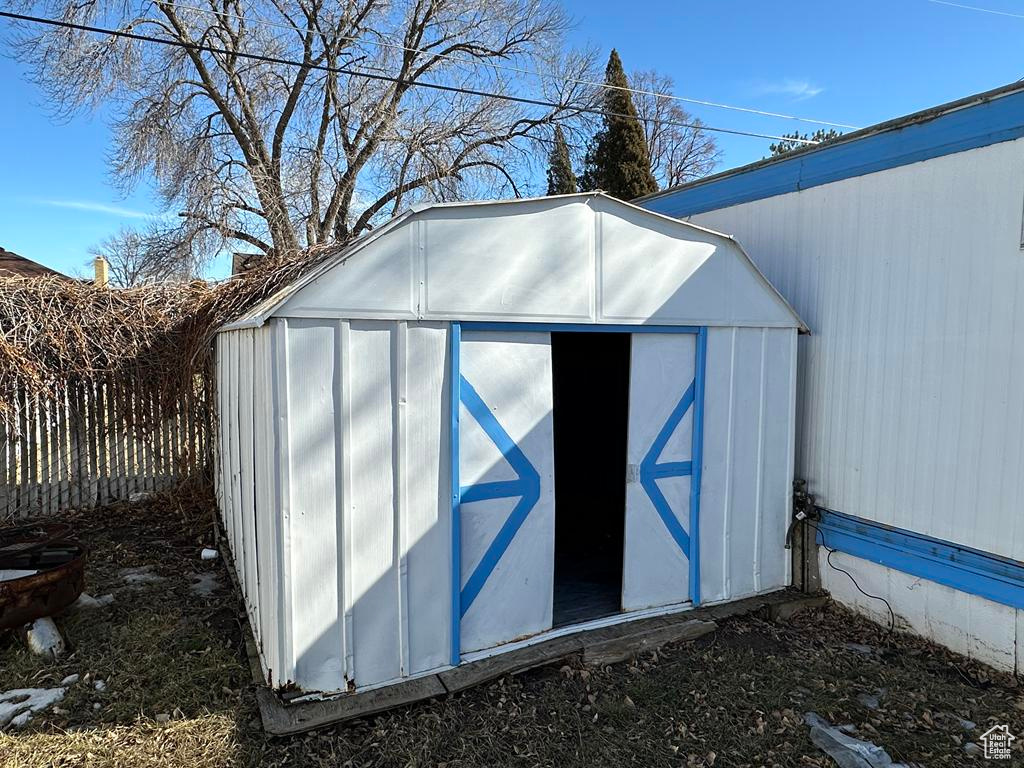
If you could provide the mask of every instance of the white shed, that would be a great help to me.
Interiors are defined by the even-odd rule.
[[[796,338],[802,323],[731,238],[603,196],[587,194],[508,202],[434,205],[405,213],[354,243],[217,335],[220,428],[218,499],[266,678],[271,685],[325,693],[372,689],[429,674],[579,627],[683,610],[781,589],[791,580],[785,544],[793,477]]]

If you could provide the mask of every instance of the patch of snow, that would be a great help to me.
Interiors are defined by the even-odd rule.
[[[158,575],[152,572],[152,565],[148,565],[138,567],[121,569],[117,574],[130,586],[142,586],[163,581],[164,577]]]
[[[94,684],[95,691],[102,692],[106,691],[107,686],[106,682],[103,680],[96,680]]]
[[[20,727],[27,723],[33,713],[44,710],[63,698],[66,692],[66,688],[58,687],[50,689],[15,689],[0,693],[0,727],[4,727],[10,724]]]
[[[203,573],[199,574],[192,574],[193,583],[189,586],[193,592],[201,596],[207,597],[213,594],[213,592],[220,588],[220,584],[215,573]]]
[[[80,678],[79,674],[75,673],[67,676],[61,681],[60,685],[66,687],[76,684]]]
[[[26,634],[26,641],[29,649],[37,655],[56,658],[62,655],[65,649],[65,643],[54,621],[48,617],[43,617],[33,622]]]

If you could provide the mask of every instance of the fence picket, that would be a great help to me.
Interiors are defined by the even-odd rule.
[[[136,381],[109,381],[72,387],[55,398],[42,399],[21,391],[15,393],[13,414],[0,428],[0,522],[55,514],[66,508],[88,509],[117,500],[125,500],[137,492],[163,489],[182,478],[204,473],[211,456],[210,435],[212,387],[204,381],[175,401],[160,402],[157,397],[138,389]],[[143,430],[135,426],[142,422],[154,426]]]

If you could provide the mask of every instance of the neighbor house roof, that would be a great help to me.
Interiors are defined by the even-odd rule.
[[[666,215],[682,217],[800,190],[1014,139],[1024,137],[1024,83],[1017,82],[849,133],[820,145],[808,146],[637,199],[636,204]]]
[[[57,271],[10,251],[0,248],[0,277],[7,277],[14,276],[25,277],[66,276]]]

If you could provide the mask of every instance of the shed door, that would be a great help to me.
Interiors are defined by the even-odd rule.
[[[691,542],[691,485],[697,337],[688,334],[636,333],[632,338],[629,408],[628,455],[622,606],[626,611],[680,603],[691,599],[690,578]]]
[[[554,557],[554,479],[550,334],[530,332],[466,332],[461,335],[460,360],[459,472],[461,537],[460,650],[466,652],[487,648],[551,628]]]

